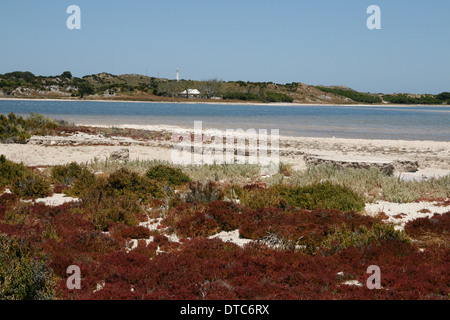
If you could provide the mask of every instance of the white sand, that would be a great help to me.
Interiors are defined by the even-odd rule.
[[[385,201],[378,201],[375,203],[367,204],[365,209],[368,214],[375,216],[379,213],[383,212],[390,218],[385,221],[396,224],[396,229],[404,229],[405,224],[410,221],[414,220],[418,218],[427,217],[432,217],[435,213],[439,214],[443,214],[450,211],[450,207],[438,206],[436,202],[393,203]],[[418,212],[423,210],[423,209],[431,211],[429,212]]]
[[[58,194],[54,193],[51,197],[41,198],[35,200],[36,203],[43,203],[48,206],[58,206],[66,203],[79,201],[79,199],[77,198],[70,197],[63,194]]]
[[[228,232],[224,231],[210,237],[208,238],[213,239],[218,238],[225,242],[231,242],[238,245],[238,246],[242,247],[247,244],[253,241],[253,240],[248,239],[244,239],[239,236],[239,230],[233,230],[235,231]]]
[[[371,140],[359,139],[342,139],[281,136],[279,145],[280,161],[291,164],[293,168],[301,170],[306,168],[305,155],[317,156],[324,158],[339,160],[374,162],[407,161],[418,161],[420,171],[414,174],[408,173],[402,174],[409,179],[434,176],[441,176],[450,174],[450,142],[434,141]],[[68,137],[33,137],[28,144],[0,144],[0,154],[4,154],[10,160],[23,163],[30,166],[44,166],[68,163],[73,161],[81,163],[96,159],[103,160],[109,157],[111,153],[122,148],[127,148],[130,152],[130,159],[171,161],[171,150],[174,144],[170,141],[137,141],[129,138],[115,137],[106,138],[100,135],[91,135],[83,133],[78,133]],[[158,129],[173,132],[174,128],[163,128]],[[188,131],[187,129],[178,129],[177,130]]]

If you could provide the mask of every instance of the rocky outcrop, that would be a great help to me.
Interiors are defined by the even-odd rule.
[[[110,157],[112,160],[125,161],[130,160],[129,149],[121,149],[116,151],[115,151],[111,153]]]
[[[315,155],[305,155],[304,159],[308,166],[315,165],[333,165],[336,167],[341,169],[348,168],[364,169],[377,168],[382,172],[387,175],[393,175],[395,171],[398,172],[414,172],[418,171],[419,166],[417,161],[402,161],[380,160],[354,160],[334,159],[330,157],[323,157]]]

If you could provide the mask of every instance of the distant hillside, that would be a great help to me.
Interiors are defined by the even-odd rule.
[[[115,75],[103,73],[88,75],[81,78],[73,77],[69,70],[57,76],[37,76],[29,72],[17,71],[0,75],[0,97],[37,98],[124,100],[147,101],[176,101],[195,100],[204,101],[205,99],[231,101],[300,103],[323,104],[353,104],[357,103],[376,104],[387,103],[410,104],[450,104],[450,92],[445,92],[435,95],[395,94],[386,95],[382,94],[363,93],[344,86],[313,86],[298,82],[283,84],[278,84],[271,82],[255,82],[210,80],[206,81],[183,80],[179,81],[152,77],[135,74]],[[197,89],[200,93],[193,94],[189,89]],[[184,96],[181,92],[188,92]]]

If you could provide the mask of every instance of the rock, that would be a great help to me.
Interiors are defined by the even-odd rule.
[[[363,160],[352,160],[336,159],[309,155],[305,155],[304,159],[307,165],[333,165],[340,169],[349,168],[364,169],[368,169],[374,167],[379,169],[383,173],[387,175],[393,175],[395,168],[394,162],[392,161],[375,160],[371,161]]]
[[[314,155],[305,155],[304,159],[307,165],[320,165],[322,164],[333,165],[340,169],[349,168],[361,168],[368,169],[372,167],[378,168],[382,172],[387,175],[393,175],[394,171],[397,172],[417,172],[419,168],[419,165],[417,161],[398,160],[393,161],[380,159],[376,160],[354,159],[347,159],[344,157],[334,156],[336,157],[329,157]]]
[[[122,149],[115,151],[111,153],[110,158],[114,160],[125,161],[129,160],[130,156],[129,155],[129,149]]]
[[[399,172],[417,172],[419,167],[419,165],[417,161],[394,161],[394,166],[396,171]]]

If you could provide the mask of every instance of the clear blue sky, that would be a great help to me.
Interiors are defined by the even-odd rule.
[[[189,1],[163,0],[1,0],[0,5],[0,28],[2,32],[0,48],[0,73],[15,71],[30,71],[39,75],[57,75],[68,69],[76,76],[105,72],[117,74],[134,73],[171,78],[175,78],[175,70],[179,67],[182,78],[201,80],[216,78],[224,80],[271,81],[279,83],[300,82],[316,85],[346,85],[361,91],[392,93],[396,92],[437,93],[450,90],[450,0],[269,0],[193,0]],[[382,30],[370,30],[366,28],[367,7],[373,3],[381,7]],[[67,7],[74,4],[81,8],[81,30],[67,30]]]

